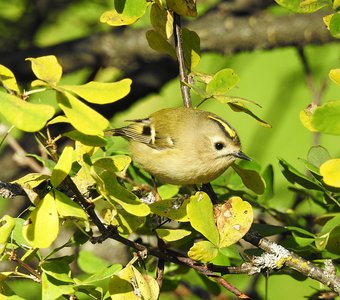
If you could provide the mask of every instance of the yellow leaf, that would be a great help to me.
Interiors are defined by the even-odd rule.
[[[16,92],[18,94],[20,94],[20,91],[18,86],[14,75],[11,70],[2,65],[0,65],[0,80],[6,88]]]
[[[229,246],[235,243],[241,239],[248,231],[252,223],[253,219],[253,213],[252,206],[248,202],[244,201],[239,197],[231,197],[227,202],[221,205],[215,206],[215,212],[216,225],[218,229],[220,240],[219,247],[221,248]]]
[[[194,243],[194,244],[190,249],[189,248],[188,255],[191,259],[199,261],[208,262],[212,260],[217,256],[218,252],[218,248],[210,242],[208,241],[201,241]]]
[[[40,201],[36,207],[31,213],[29,217],[24,224],[23,229],[23,235],[31,247],[35,248],[47,248],[54,242],[57,237],[59,230],[59,220],[55,200],[53,194],[53,190]]]
[[[169,10],[162,8],[158,5],[154,3],[151,8],[150,15],[150,20],[152,25],[157,32],[161,34],[167,39],[168,39],[172,36],[173,32],[173,15]]]
[[[172,10],[181,16],[192,17],[196,17],[197,15],[197,11],[196,4],[197,0],[166,0],[166,1],[168,8]]]
[[[329,74],[330,79],[336,83],[336,84],[340,85],[340,69],[332,69]]]
[[[328,15],[327,15],[323,17],[323,21],[325,24],[328,30],[329,30],[330,22],[334,14],[330,14]]]
[[[165,199],[167,200],[157,201],[149,205],[150,209],[154,214],[180,222],[189,222],[189,219],[186,210],[189,199],[185,199],[183,202],[179,201],[176,199]]]
[[[61,155],[57,163],[53,169],[52,171],[51,178],[51,182],[52,186],[56,188],[66,177],[70,172],[71,171],[72,163],[73,147],[69,146],[66,146],[63,150]]]
[[[316,132],[318,131],[312,124],[312,120],[313,114],[316,108],[317,108],[316,105],[311,105],[305,109],[301,111],[299,116],[300,118],[300,120],[304,127],[305,127],[312,132]]]
[[[48,83],[52,85],[56,85],[59,81],[62,75],[62,68],[58,62],[56,57],[52,55],[48,55],[50,56],[46,56],[35,58],[26,58],[26,60],[31,61],[32,67],[32,69],[37,78]]]
[[[323,177],[324,182],[328,185],[331,186],[335,187],[340,188],[340,160],[339,158],[337,159],[331,159],[327,161],[320,166],[320,173]]]
[[[170,242],[179,240],[191,234],[191,232],[187,230],[181,229],[164,229],[160,228],[162,229],[156,229],[158,236],[167,242]]]

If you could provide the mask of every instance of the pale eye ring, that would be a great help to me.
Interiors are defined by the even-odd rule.
[[[219,151],[223,149],[225,146],[225,144],[221,142],[216,142],[214,145],[215,149]]]

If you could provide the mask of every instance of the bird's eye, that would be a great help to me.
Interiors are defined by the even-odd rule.
[[[216,142],[214,145],[216,150],[222,150],[225,146],[225,144],[221,142]]]

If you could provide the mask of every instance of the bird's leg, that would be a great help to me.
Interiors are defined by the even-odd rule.
[[[218,203],[219,201],[217,196],[212,187],[210,183],[205,183],[207,184],[202,184],[201,190],[209,195],[209,196],[211,200],[214,205]]]

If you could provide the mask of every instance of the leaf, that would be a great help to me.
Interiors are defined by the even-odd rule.
[[[30,245],[35,248],[47,248],[54,242],[57,237],[59,230],[59,222],[57,210],[55,200],[53,196],[53,191],[47,194],[38,204],[34,210],[32,211],[23,228],[23,234],[25,238]]]
[[[52,85],[56,85],[59,82],[62,75],[62,68],[59,64],[56,57],[52,55],[48,55],[50,56],[44,56],[36,58],[29,58],[25,59],[32,62],[31,63],[32,69],[37,78]]]
[[[339,39],[340,37],[340,13],[338,12],[332,16],[332,17],[330,21],[329,28],[330,32],[332,36]]]
[[[155,30],[157,32],[162,35],[165,39],[169,39],[172,36],[173,32],[173,17],[172,13],[168,10],[160,7],[160,6],[155,3],[153,3],[151,7],[150,14],[150,19],[151,23]]]
[[[317,184],[313,179],[309,178],[302,173],[300,172],[283,159],[279,159],[279,163],[281,167],[281,171],[288,181],[292,183],[297,183],[305,188],[315,190],[322,190],[322,187]]]
[[[136,268],[131,265],[129,265],[120,271],[118,275],[113,275],[110,281],[109,286],[109,292],[112,300],[127,300],[140,299],[157,300],[159,296],[159,287],[155,279],[148,275],[142,275]]]
[[[231,197],[228,201],[221,205],[215,206],[214,212],[216,221],[216,225],[219,233],[219,248],[227,247],[237,242],[248,232],[253,221],[253,210],[251,205],[247,201],[243,201],[240,197]]]
[[[190,197],[190,201],[187,207],[187,211],[190,222],[193,228],[195,229],[208,239],[210,242],[217,246],[219,243],[219,234],[216,227],[214,219],[212,202],[207,194],[203,192],[197,192],[195,195]]]
[[[11,70],[4,66],[0,64],[0,80],[4,86],[8,89],[17,93],[18,94],[20,94],[20,91],[16,81],[16,79],[14,75]]]
[[[340,85],[340,69],[333,69],[331,70],[330,70],[329,74],[329,78],[337,84]]]
[[[177,13],[178,15],[188,17],[196,17],[197,15],[197,11],[196,4],[197,0],[166,0],[167,7]]]
[[[119,233],[125,235],[129,235],[136,232],[136,230],[140,227],[145,224],[146,219],[144,216],[140,217],[137,216],[129,213],[123,209],[117,209],[117,213],[114,215],[114,219],[112,212],[115,210],[111,210],[111,221],[107,223],[118,227],[118,229],[117,229]],[[106,218],[110,216],[107,214],[108,210],[107,212],[106,210]]]
[[[329,4],[328,0],[275,0],[278,4],[284,7],[297,13],[309,13],[314,12],[318,10],[323,7],[328,6]]]
[[[329,153],[327,149],[319,145],[317,146],[313,146],[309,149],[307,157],[308,162],[312,164],[314,166],[318,168],[325,162],[331,158]]]
[[[170,242],[179,240],[191,234],[191,231],[186,230],[182,229],[156,229],[157,235],[162,239],[167,242]]]
[[[69,265],[73,260],[73,256],[67,256],[65,257],[61,257],[44,261],[41,265],[42,270],[47,274],[56,279],[63,282],[68,282],[72,283],[74,282],[72,278],[70,276],[70,269]]]
[[[76,94],[84,99],[89,102],[97,104],[105,104],[112,103],[123,98],[130,92],[132,80],[130,79],[124,79],[117,82],[109,83],[96,82],[92,81],[83,85],[66,85],[60,86],[68,91]]]
[[[158,52],[170,55],[171,57],[176,58],[176,54],[175,50],[171,44],[158,32],[154,30],[150,30],[146,32],[146,37],[149,47]]]
[[[229,102],[227,103],[233,111],[239,112],[243,112],[249,115],[259,122],[260,125],[264,127],[271,128],[271,125],[257,116],[243,104],[239,102]],[[215,98],[218,100],[216,97]]]
[[[97,183],[97,189],[100,194],[105,198],[113,205],[120,204],[124,210],[133,215],[140,216],[147,216],[150,212],[150,208],[146,204],[142,203],[140,199],[135,195],[129,191],[119,184],[114,174],[106,170],[93,166],[91,169],[91,173]]]
[[[77,263],[80,269],[84,272],[90,274],[95,274],[98,272],[100,272],[108,267],[109,263],[96,255],[96,254],[90,251],[85,250],[81,250],[79,253],[77,260]]]
[[[18,129],[29,132],[34,132],[38,131],[44,127],[46,123],[54,114],[55,110],[52,106],[43,104],[35,104],[27,102],[13,95],[5,93],[0,91],[0,112],[3,117],[10,123],[17,127]]]
[[[8,215],[4,215],[0,220],[0,255],[2,255],[2,254],[5,249],[7,241],[10,236],[15,225],[15,219],[11,217]]]
[[[190,70],[192,69],[199,64],[200,60],[200,39],[196,32],[188,30],[187,28],[183,28],[182,31],[182,36],[184,53],[184,57],[187,68]]]
[[[76,130],[74,130],[61,134],[73,140],[78,141],[85,145],[90,146],[99,147],[103,147],[106,145],[107,141],[105,138],[99,135],[91,135],[85,134]]]
[[[206,262],[210,262],[212,260],[216,257],[218,253],[218,249],[215,245],[208,241],[201,241],[194,243],[194,245],[188,250],[188,256],[192,259],[198,261]]]
[[[237,75],[233,69],[227,68],[228,69],[223,69],[217,72],[213,77],[211,81],[207,84],[206,88],[206,92],[212,95],[219,95],[224,94],[226,93],[238,83],[240,79],[238,75]]]
[[[321,165],[320,168],[320,173],[323,177],[323,180],[327,185],[335,187],[340,188],[340,160],[339,158],[337,159],[332,159],[328,160]]]
[[[71,217],[87,221],[88,219],[87,215],[80,205],[71,200],[68,196],[61,192],[57,190],[54,190],[57,210],[60,217]]]
[[[113,173],[120,172],[125,172],[131,162],[131,158],[129,156],[125,155],[115,155],[113,156],[103,157],[98,159],[93,162],[93,165],[104,169]]]
[[[30,173],[12,182],[18,183],[21,187],[32,189],[38,186],[45,181],[47,181],[50,177],[51,176],[39,173]]]
[[[161,199],[169,199],[177,195],[179,191],[179,187],[175,185],[166,184],[157,188],[157,191]]]
[[[334,244],[334,241],[340,242],[340,214],[337,214],[337,215],[326,222],[322,229],[317,236],[315,240],[316,245],[319,250],[323,250],[328,247],[328,243],[330,243],[330,238],[332,238],[330,247],[331,247],[333,253],[340,254],[338,245]],[[335,245],[336,249],[333,249]]]
[[[74,294],[74,290],[72,286],[73,285],[67,284],[68,285],[62,284],[61,283],[61,282],[54,280],[54,278],[48,275],[44,272],[41,274],[42,294],[42,300],[53,300],[58,299],[63,295],[69,295]]]
[[[61,154],[57,163],[52,171],[51,178],[51,183],[53,187],[57,188],[66,177],[67,177],[71,170],[72,165],[73,147],[71,146],[65,146]]]
[[[169,219],[178,221],[179,222],[189,222],[189,219],[187,213],[187,204],[189,203],[189,199],[185,199],[184,201],[181,201],[177,199],[169,199],[167,200],[157,201],[149,205],[151,212],[159,216],[161,216]]]
[[[100,22],[105,23],[111,26],[116,26],[129,25],[134,23],[141,17],[145,14],[146,8],[148,4],[145,0],[115,0],[114,3],[115,9],[108,11],[103,13],[100,18]]]
[[[63,93],[57,92],[57,101],[59,106],[63,111],[70,122],[75,128],[82,133],[92,135],[102,135],[104,130],[108,127],[109,124],[108,120],[91,108],[67,92]]]
[[[335,135],[340,135],[340,101],[330,101],[315,109],[312,119],[312,126],[322,133],[330,134]]]
[[[113,264],[113,265],[103,268],[98,271],[93,275],[84,280],[84,281],[81,283],[86,285],[89,284],[93,284],[111,277],[122,269],[122,266],[119,264]]]
[[[317,106],[313,104],[310,104],[307,108],[301,111],[300,110],[299,118],[300,116],[300,121],[303,125],[306,128],[310,131],[312,132],[316,132],[318,131],[312,124],[312,120],[313,114]]]
[[[263,194],[265,190],[265,181],[257,171],[243,168],[238,165],[232,163],[232,167],[241,178],[244,185],[248,188],[254,192],[259,195]]]

